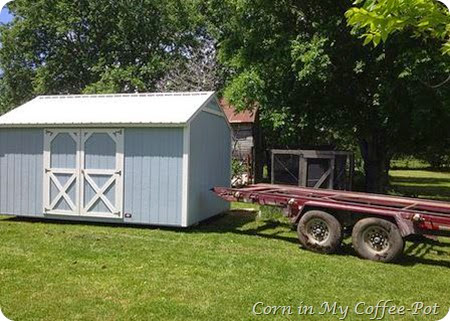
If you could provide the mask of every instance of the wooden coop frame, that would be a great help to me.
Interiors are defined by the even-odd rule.
[[[298,156],[298,176],[297,185],[304,187],[320,188],[335,189],[335,184],[336,178],[336,162],[338,157],[346,157],[346,165],[348,162],[348,171],[345,184],[336,189],[352,190],[352,183],[354,172],[354,156],[352,152],[345,151],[299,150],[285,150],[275,149],[271,151],[271,184],[277,184],[275,169],[276,159],[276,155],[293,155]],[[309,161],[315,159],[328,160],[329,164],[328,168],[315,183],[313,186],[308,186],[308,176],[309,172],[308,167]],[[327,182],[326,186],[322,185]]]

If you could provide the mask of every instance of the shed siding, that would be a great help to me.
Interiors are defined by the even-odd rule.
[[[123,218],[124,222],[129,223],[182,226],[183,131],[182,127],[160,128],[126,128],[124,138],[124,213],[132,216]],[[189,226],[228,209],[229,204],[215,196],[209,189],[214,186],[228,186],[230,182],[230,157],[231,135],[225,120],[218,116],[201,111],[191,123],[190,135],[188,217]],[[43,150],[44,130],[40,128],[31,129],[14,128],[0,130],[0,214],[20,215],[24,216],[43,217]],[[53,160],[54,164],[62,167],[73,166],[73,152],[63,146],[56,151]],[[47,217],[52,218],[90,221],[119,222],[123,220],[91,218],[91,217],[58,215]],[[88,156],[87,163],[95,167],[100,163],[111,164],[109,159],[91,159]],[[107,155],[107,146],[99,146],[95,148],[104,148]]]
[[[124,218],[124,222],[153,224],[160,225],[181,225],[182,177],[183,139],[183,128],[133,128],[125,130],[124,171],[124,214],[130,213],[132,218]]]
[[[0,129],[0,213],[5,214],[31,216],[42,216],[43,207],[42,203],[43,197],[43,129]]]
[[[188,221],[188,225],[194,224],[229,209],[229,203],[216,196],[210,189],[215,186],[230,186],[231,162],[230,158],[231,140],[231,134],[225,118],[201,111],[191,124],[190,137],[189,172]]]
[[[254,145],[253,132],[253,127],[252,129],[253,124],[249,123],[236,123],[232,124],[233,136],[233,140],[232,144],[233,148],[233,157],[238,159],[245,160],[250,157],[251,159],[252,157]]]
[[[217,111],[222,112],[222,111],[221,107],[217,104],[215,100],[211,100],[207,105],[207,108]]]

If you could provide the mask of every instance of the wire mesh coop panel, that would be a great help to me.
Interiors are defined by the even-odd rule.
[[[299,155],[285,154],[277,154],[272,165],[274,174],[272,178],[272,183],[277,184],[282,184],[297,185],[299,181],[299,159],[300,159]]]
[[[306,150],[272,150],[272,176],[272,184],[284,184],[315,188],[323,188],[343,190],[351,190],[354,164],[354,158],[352,153],[343,151],[328,151]]]

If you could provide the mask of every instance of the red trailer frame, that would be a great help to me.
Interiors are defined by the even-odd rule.
[[[364,218],[373,217],[390,221],[397,226],[402,238],[412,235],[435,235],[450,237],[450,203],[428,200],[354,192],[305,188],[293,186],[266,184],[257,184],[239,188],[216,187],[212,190],[220,197],[228,201],[238,202],[255,203],[283,208],[285,214],[293,224],[297,224],[305,213],[311,210],[322,210],[332,214],[340,222],[343,227],[352,227],[355,223]]]

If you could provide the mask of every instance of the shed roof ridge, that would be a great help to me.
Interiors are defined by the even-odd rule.
[[[78,94],[56,95],[40,95],[35,98],[38,99],[66,99],[75,98],[79,99],[98,98],[119,98],[150,97],[161,97],[168,96],[166,97],[175,96],[202,96],[211,95],[215,91],[199,91],[197,92],[160,92],[138,93],[127,93],[105,94]]]

